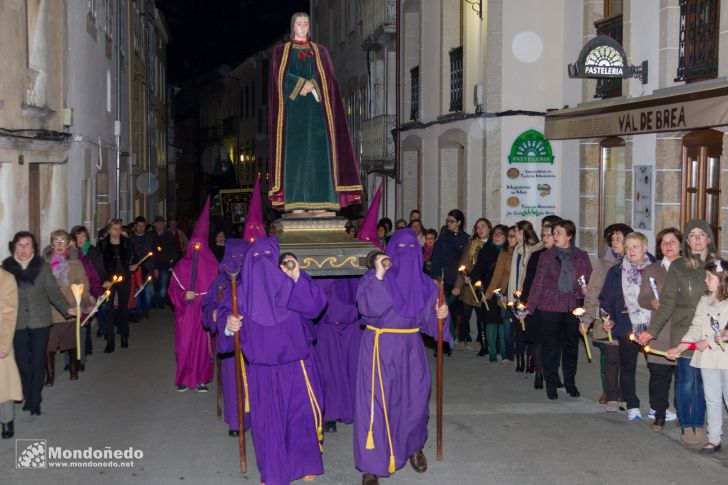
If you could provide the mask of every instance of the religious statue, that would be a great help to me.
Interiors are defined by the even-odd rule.
[[[335,210],[360,202],[362,190],[358,164],[354,152],[342,99],[330,56],[326,48],[309,40],[309,15],[299,12],[291,17],[291,41],[277,46],[274,50],[269,79],[269,141],[270,182],[269,197],[274,208],[290,211],[299,210]]]

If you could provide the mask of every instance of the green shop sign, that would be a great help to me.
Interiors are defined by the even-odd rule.
[[[554,164],[554,158],[550,142],[544,139],[544,135],[536,130],[530,129],[517,137],[512,145],[510,153],[508,157],[509,163],[545,163]]]

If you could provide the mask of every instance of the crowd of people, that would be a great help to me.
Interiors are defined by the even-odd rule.
[[[0,419],[3,439],[14,437],[15,402],[22,402],[22,410],[33,416],[40,416],[43,388],[53,386],[57,376],[56,368],[57,359],[70,380],[77,380],[87,366],[87,357],[94,352],[94,334],[91,323],[97,323],[95,337],[105,339],[104,353],[114,353],[118,334],[121,348],[128,348],[130,335],[129,323],[149,318],[150,307],[164,308],[168,303],[167,292],[172,267],[186,248],[188,236],[177,225],[176,219],[156,218],[150,226],[141,215],[126,227],[120,219],[113,219],[98,233],[94,243],[86,226],[51,231],[44,250],[33,233],[26,231],[17,232],[9,244],[10,256],[3,260],[0,272]],[[81,321],[85,322],[78,339],[76,332],[77,307],[81,309]],[[78,305],[73,291],[82,286]]]
[[[295,254],[281,253],[276,239],[268,236],[261,217],[251,213],[242,239],[227,239],[223,230],[209,234],[209,208],[207,204],[191,235],[159,217],[150,225],[140,216],[128,227],[113,219],[93,243],[86,227],[52,231],[47,248],[40,253],[33,233],[22,231],[14,236],[0,272],[0,410],[4,438],[13,437],[14,401],[23,402],[23,410],[39,416],[43,386],[53,386],[59,352],[71,380],[77,380],[94,348],[90,324],[85,327],[80,349],[75,336],[75,285],[82,285],[81,306],[84,319],[96,310],[97,336],[106,338],[105,353],[114,352],[118,333],[122,349],[129,346],[129,322],[146,318],[150,308],[173,304],[176,321],[177,390],[206,392],[216,366],[230,436],[240,436],[241,428],[251,429],[262,482],[281,483],[322,474],[323,432],[336,432],[336,421],[354,425],[354,458],[365,485],[375,485],[408,462],[420,473],[428,467],[422,450],[427,436],[430,375],[421,334],[436,336],[438,318],[446,321],[446,354],[470,351],[505,369],[534,374],[533,386],[554,401],[563,387],[568,396],[578,398],[577,369],[580,341],[598,348],[605,412],[625,412],[629,421],[643,421],[636,375],[640,355],[645,355],[649,371],[648,396],[652,430],[660,432],[668,421],[679,421],[682,442],[712,453],[721,449],[723,396],[728,395],[728,329],[728,263],[717,256],[712,229],[704,220],[691,220],[682,232],[673,226],[657,232],[655,252],[649,252],[647,237],[621,222],[604,229],[605,253],[592,263],[586,252],[576,247],[576,225],[553,214],[542,219],[539,233],[526,219],[510,227],[479,217],[468,235],[462,210],[451,209],[439,231],[424,228],[419,211],[410,213],[410,221],[381,219],[377,225],[376,242],[383,250],[370,253],[365,276],[345,279],[313,279],[301,269]],[[436,280],[442,282],[445,304],[438,308]],[[349,223],[346,233],[359,238],[357,224]],[[670,412],[669,391],[674,380],[674,412]]]

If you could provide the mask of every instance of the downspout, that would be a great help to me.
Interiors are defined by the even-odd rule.
[[[395,114],[395,129],[394,138],[395,160],[395,217],[399,209],[398,203],[399,201],[399,191],[401,187],[400,154],[400,132],[399,132],[401,112],[401,46],[400,42],[401,36],[401,0],[396,0],[396,38],[395,51],[396,76],[395,87],[396,91],[395,98],[396,105]]]
[[[116,54],[116,104],[116,118],[114,126],[116,161],[115,192],[115,218],[120,218],[120,181],[121,149],[120,145],[121,129],[121,49],[122,47],[120,42],[122,25],[121,19],[122,15],[122,0],[117,0],[116,5],[117,17],[116,34],[115,38],[117,50]]]

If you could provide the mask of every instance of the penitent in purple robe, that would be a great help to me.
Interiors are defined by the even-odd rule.
[[[174,385],[192,387],[211,382],[213,377],[213,359],[210,338],[202,326],[202,303],[207,291],[217,274],[218,262],[209,247],[208,239],[209,215],[209,196],[188,243],[185,256],[176,263],[172,271],[168,293],[175,311],[175,355],[177,366]],[[186,291],[195,291],[194,300],[186,300],[185,295]],[[193,267],[196,253],[197,267]]]
[[[279,250],[276,238],[259,238],[252,244],[244,259],[238,295],[238,302],[243,323],[240,332],[243,349],[248,363],[248,380],[249,384],[252,434],[260,480],[268,485],[288,484],[307,475],[323,474],[323,467],[320,443],[321,439],[323,392],[314,356],[311,351],[310,332],[311,320],[318,318],[326,306],[326,296],[303,271],[296,283],[278,267]],[[219,308],[217,321],[225,321],[232,310],[231,294],[226,294]]]
[[[223,298],[231,293],[231,283],[227,272],[235,272],[241,266],[249,245],[241,239],[226,239],[225,254],[219,268],[217,277],[210,287],[203,301],[203,326],[215,339],[217,357],[220,361],[220,378],[223,395],[223,416],[230,430],[239,430],[238,419],[238,400],[234,352],[234,337],[225,334],[226,321],[220,320],[215,320],[213,314],[218,308]],[[248,411],[245,415],[244,429],[250,429],[250,415]]]
[[[357,301],[363,324],[378,328],[401,329],[418,329],[417,333],[382,333],[379,338],[380,366],[392,443],[390,449],[379,381],[379,374],[375,374],[374,385],[375,393],[372,430],[372,448],[366,449],[371,417],[372,367],[375,339],[375,331],[366,328],[361,342],[356,387],[354,427],[354,454],[356,467],[363,472],[383,476],[391,476],[390,457],[394,456],[394,469],[400,469],[412,454],[423,448],[428,436],[427,431],[431,377],[420,332],[437,338],[437,320],[435,313],[438,290],[434,282],[422,273],[422,253],[415,235],[411,229],[401,229],[395,232],[387,246],[386,252],[393,264],[382,280],[376,278],[374,271],[370,270],[361,278],[357,294]],[[444,338],[450,342],[451,338],[447,331]],[[449,330],[449,323],[445,322],[444,328]]]
[[[359,280],[358,276],[344,278],[318,279],[314,281],[326,294],[328,305],[326,310],[316,325],[316,341],[315,350],[325,393],[325,421],[341,421],[345,423],[352,423],[354,415],[354,400],[356,376],[362,329],[356,303],[356,292]]]

